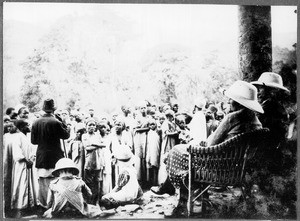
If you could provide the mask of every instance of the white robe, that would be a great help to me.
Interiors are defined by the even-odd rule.
[[[4,162],[4,167],[5,179],[11,178],[10,195],[10,199],[11,209],[23,209],[27,207],[32,207],[37,204],[37,185],[36,187],[37,182],[33,174],[32,169],[27,169],[26,162],[21,160],[25,158],[28,159],[35,155],[33,146],[30,143],[27,137],[23,133],[19,132],[18,133],[8,134],[7,135],[4,140],[4,157],[3,155]],[[13,165],[8,165],[9,162]]]
[[[128,166],[120,168],[120,174],[124,171],[128,172],[130,177],[130,178],[127,184],[120,189],[119,191],[115,192],[111,192],[103,196],[103,199],[109,198],[113,198],[115,201],[120,202],[131,202],[136,199],[137,199],[139,191],[139,186],[137,178],[137,174],[135,169],[133,166],[127,167]]]
[[[207,137],[206,120],[204,113],[201,111],[197,111],[194,115],[189,125],[190,131],[190,138],[194,140],[191,141],[191,143],[199,144],[201,140],[202,141],[206,141]]]
[[[132,146],[132,139],[130,133],[126,131],[123,131],[121,136],[119,138],[116,134],[114,130],[110,135],[107,142],[108,143],[107,148],[108,149],[112,152],[111,153],[110,157],[114,156],[115,154],[119,152],[120,149],[124,148],[125,145],[130,147],[131,150]],[[116,185],[119,174],[119,167],[117,163],[115,166],[114,174],[116,175],[114,177],[115,183],[112,183],[111,187]],[[110,177],[112,173],[112,171],[107,168],[107,169],[108,176],[110,171]],[[112,189],[106,189],[105,191],[106,193],[111,190]]]

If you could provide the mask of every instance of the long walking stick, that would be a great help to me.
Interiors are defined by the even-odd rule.
[[[59,114],[55,114],[55,116],[54,114],[55,118],[61,122],[64,128],[68,128],[68,127],[62,119]],[[67,154],[64,141],[62,138],[61,140],[63,144],[64,152],[66,158],[67,158]]]
[[[192,183],[191,185],[192,179],[192,156],[190,152],[189,153],[189,157],[188,166],[189,170],[188,177],[188,196],[187,207],[188,217],[190,217],[192,210],[192,189],[191,187]]]
[[[61,139],[63,144],[64,152],[66,158],[68,158],[66,150],[65,143],[63,139]]]

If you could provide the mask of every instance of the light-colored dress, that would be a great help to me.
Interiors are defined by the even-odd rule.
[[[37,182],[33,180],[34,176],[33,175],[32,168],[28,169],[26,163],[23,159],[31,159],[34,154],[35,156],[34,149],[28,139],[24,134],[20,132],[5,135],[4,140],[3,164],[4,179],[5,201],[10,204],[11,209],[23,209],[28,207],[32,207],[37,205],[37,185],[36,187]]]
[[[171,122],[170,121],[166,119],[163,123],[161,128],[162,132],[162,142],[161,146],[160,163],[158,174],[158,184],[160,184],[164,183],[167,178],[167,174],[166,165],[164,162],[170,150],[175,146],[176,142],[176,137],[173,135],[169,135],[166,133],[170,132],[174,132],[176,131],[176,127],[175,123]]]
[[[156,130],[151,130],[148,132],[147,147],[146,159],[147,167],[147,181],[151,183],[153,185],[157,185],[158,183],[158,170],[160,162],[161,146],[161,140],[159,135]]]
[[[75,140],[71,141],[68,154],[68,157],[73,160],[79,170],[79,174],[78,175],[79,177],[83,177],[84,171],[84,151],[82,141],[78,140]]]
[[[112,156],[111,152],[109,148],[109,137],[105,135],[106,136],[101,137],[101,143],[105,145],[106,146],[102,148],[102,150],[104,158],[104,163],[103,176],[102,191],[101,195],[104,195],[111,191],[112,187],[112,171],[111,162]]]
[[[140,131],[136,130],[134,131],[133,140],[134,152],[136,157],[135,168],[136,166],[138,180],[143,182],[146,181],[146,172],[147,174],[146,167],[146,160],[147,144],[147,140],[148,130],[146,131]],[[136,129],[139,129],[148,128],[148,118],[139,115],[137,118],[137,124]]]
[[[156,130],[151,130],[148,132],[147,147],[147,151],[146,158],[147,166],[149,169],[149,166],[159,167],[160,159],[161,144],[160,137]]]
[[[190,129],[190,138],[192,139],[192,143],[198,144],[202,141],[204,141],[207,139],[207,135],[206,120],[204,113],[201,111],[197,111],[194,115],[189,125],[188,125]]]
[[[124,148],[124,145],[129,146],[131,150],[132,148],[132,138],[130,132],[124,131],[121,132],[123,133],[119,135],[118,136],[114,130],[113,130],[108,139],[108,149],[109,149],[111,153],[112,167],[111,165],[112,170],[111,172],[112,188],[113,188],[117,185],[117,181],[119,176],[119,168],[118,164],[115,164],[115,160],[114,157],[116,153],[118,153],[121,148]],[[110,188],[109,192],[111,190]]]

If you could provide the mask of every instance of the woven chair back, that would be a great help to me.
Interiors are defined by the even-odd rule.
[[[257,148],[263,148],[266,144],[269,138],[269,130],[265,128],[259,129],[237,135],[217,145],[211,146],[206,148],[192,147],[192,146],[188,149],[191,154],[192,162],[192,178],[193,182],[205,183],[214,185],[231,186],[242,183],[244,178],[244,172],[247,160],[255,156]]]

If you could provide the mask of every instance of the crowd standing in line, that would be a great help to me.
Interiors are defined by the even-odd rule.
[[[274,114],[274,107],[279,105],[269,91],[277,89],[288,90],[283,85],[280,76],[274,73],[265,73],[255,82],[249,83],[242,81],[235,82],[225,93],[229,100],[229,108],[222,103],[216,103],[202,99],[195,100],[193,113],[181,112],[179,104],[175,103],[158,106],[142,100],[136,107],[121,106],[118,114],[113,113],[110,119],[105,116],[95,116],[94,109],[90,107],[86,113],[81,112],[79,106],[70,111],[57,109],[53,99],[46,99],[43,105],[42,112],[30,113],[28,108],[24,106],[19,106],[7,109],[4,118],[4,167],[5,213],[11,217],[20,217],[23,211],[29,208],[38,208],[44,212],[44,217],[64,217],[63,214],[72,214],[77,217],[95,217],[101,214],[101,210],[135,202],[143,195],[143,190],[151,189],[156,194],[175,194],[175,188],[185,191],[181,184],[182,171],[186,171],[186,146],[200,144],[204,146],[219,143],[230,137],[242,132],[261,127],[269,127],[278,138],[277,143],[281,141],[287,132],[279,122],[288,117],[280,107],[276,108],[280,114]],[[267,118],[271,113],[273,120],[278,118],[277,124],[269,125]]]

